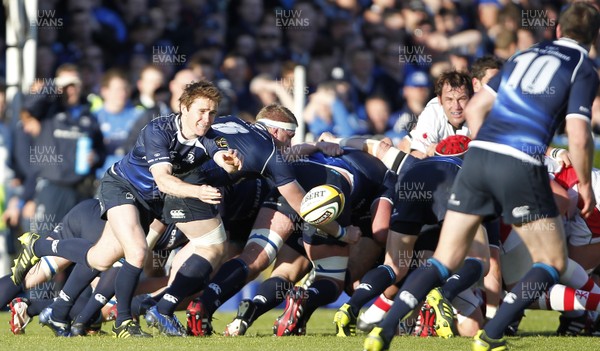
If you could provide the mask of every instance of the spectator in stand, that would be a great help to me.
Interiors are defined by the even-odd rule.
[[[374,55],[372,51],[366,48],[360,48],[350,53],[348,57],[348,75],[347,80],[350,84],[351,88],[352,101],[354,110],[364,106],[364,105],[368,96],[378,93],[384,93],[382,83],[375,74],[375,64]]]
[[[90,11],[79,9],[70,13],[69,17],[66,20],[65,26],[68,30],[67,41],[59,59],[59,63],[74,62],[82,57],[82,53],[87,46],[97,45],[95,38],[96,33],[99,31],[99,25]]]
[[[504,30],[497,35],[495,42],[494,55],[505,61],[515,54],[517,49],[517,36],[515,31]]]
[[[280,76],[283,63],[280,56],[265,53],[261,53],[260,50],[255,57],[254,66],[254,73],[257,75],[263,74],[267,74],[271,76],[276,77]]]
[[[285,26],[285,34],[288,41],[288,48],[289,58],[293,61],[304,66],[307,66],[311,59],[311,54],[319,33],[319,12],[314,3],[306,1],[297,1],[294,5],[293,11],[300,11],[301,15],[302,20],[306,19],[307,25],[291,25]]]
[[[283,36],[282,27],[272,24],[266,20],[261,23],[256,34],[256,53],[261,58],[271,58],[282,59],[285,55],[285,46],[283,42]]]
[[[231,43],[242,33],[256,34],[264,13],[264,4],[263,0],[235,0],[230,2],[229,11],[229,23],[235,23],[235,26],[228,26],[227,41]]]
[[[387,40],[382,49],[376,53],[377,63],[377,68],[380,73],[382,81],[386,91],[387,91],[394,110],[399,109],[402,105],[403,98],[402,88],[405,77],[412,68],[401,55],[401,50],[404,50],[405,44],[403,41],[391,40]]]
[[[284,86],[282,81],[275,80],[275,79],[267,74],[262,74],[253,78],[250,84],[250,91],[258,100],[257,105],[260,105],[259,109],[263,107],[274,103],[278,103],[289,109],[293,109],[293,96],[290,94],[288,89]]]
[[[98,109],[93,109],[92,112],[96,117],[103,135],[103,139],[107,154],[104,165],[96,170],[96,178],[101,179],[107,169],[124,156],[129,150],[124,149],[124,144],[130,134],[138,134],[138,131],[133,131],[132,128],[143,113],[145,109],[141,106],[134,106],[129,99],[131,91],[130,85],[124,72],[116,69],[110,69],[103,76],[101,82],[101,90],[102,106]]]
[[[329,132],[339,137],[347,137],[358,134],[364,134],[368,133],[368,126],[365,120],[360,119],[347,108],[349,97],[349,83],[342,81],[329,81],[319,85],[316,92],[309,96],[309,101],[304,111],[304,119],[308,126],[308,131],[315,137],[325,132]]]
[[[27,171],[39,172],[35,193],[36,212],[31,230],[38,232],[53,228],[64,215],[78,202],[93,195],[94,189],[92,185],[95,178],[95,169],[104,163],[105,150],[99,125],[95,117],[90,113],[88,105],[81,99],[81,80],[76,66],[67,64],[58,67],[54,87],[43,87],[37,94],[29,96],[31,100],[26,101],[23,116],[24,129],[35,138],[29,150],[30,165],[33,169]]]
[[[495,37],[501,28],[498,24],[498,19],[500,10],[502,6],[500,2],[496,0],[483,0],[485,1],[480,1],[477,7],[477,11],[479,22],[483,28],[482,30],[486,36],[491,37]]]
[[[127,27],[131,28],[137,19],[141,16],[148,15],[149,9],[148,0],[127,0],[127,1],[115,3],[119,11],[120,16],[122,20]]]
[[[191,58],[189,62],[188,67],[196,76],[208,81],[215,81],[216,75],[215,68],[211,64],[209,60],[202,56],[200,52],[196,52]]]
[[[431,49],[437,52],[442,52],[454,50],[459,50],[464,55],[471,55],[475,54],[478,47],[482,41],[483,37],[480,31],[473,29],[465,29],[462,19],[458,14],[455,8],[442,8],[435,18],[436,31],[427,36],[426,45]]]
[[[255,37],[249,34],[242,34],[237,37],[234,47],[234,51],[240,54],[245,57],[254,58],[257,46]]]
[[[136,96],[133,100],[133,105],[140,106],[155,117],[158,116],[167,116],[170,112],[169,107],[164,103],[156,100],[155,92],[164,84],[164,76],[161,70],[156,65],[147,65],[141,72],[140,77],[137,81],[136,86],[137,89]]]
[[[168,84],[170,95],[169,102],[167,107],[165,116],[171,113],[179,113],[179,100],[186,86],[191,83],[200,79],[191,69],[183,69],[176,73],[174,78]],[[155,117],[157,117],[152,113],[144,113],[131,128],[133,132],[129,134],[128,138],[123,144],[123,148],[126,150],[131,150],[134,146],[138,137],[139,131]]]
[[[448,59],[453,69],[463,72],[469,72],[469,55],[464,51],[460,49],[454,49],[448,53]]]
[[[410,139],[403,137],[408,135],[412,129],[416,126],[418,118],[430,97],[431,91],[431,84],[427,73],[420,71],[416,71],[408,75],[402,90],[404,101],[403,107],[392,116],[394,134],[401,139],[399,141],[392,138],[393,144],[406,153],[410,152]]]
[[[396,9],[396,5],[394,0],[373,0],[371,6],[364,11],[363,17],[364,21],[371,23],[382,23],[384,14],[387,11]]]
[[[251,113],[254,111],[255,107],[252,100],[249,88],[249,84],[250,70],[247,61],[243,56],[236,54],[229,54],[224,58],[221,70],[226,80],[231,84],[230,87],[235,93],[236,103],[236,111],[246,111]]]
[[[209,63],[211,67],[220,67],[224,56],[225,51],[223,46],[219,43],[215,42],[206,41],[202,42],[195,46],[201,48],[193,54],[192,57],[197,57],[197,60],[201,60],[200,59]],[[219,71],[215,72],[215,76],[220,76],[222,73]]]
[[[53,75],[57,61],[56,55],[54,53],[49,47],[45,46],[39,46],[36,51],[36,78],[51,78]]]
[[[137,17],[135,19],[131,24],[129,38],[129,45],[139,52],[143,52],[147,54],[155,54],[154,46],[157,42],[156,32],[154,29],[154,24],[150,16],[145,14]]]
[[[191,55],[193,48],[193,44],[189,37],[193,30],[193,28],[183,21],[181,12],[182,6],[182,0],[159,0],[157,2],[164,15],[165,21],[165,29],[162,38],[168,41],[179,48],[179,54]]]
[[[417,29],[420,23],[421,23],[428,18],[429,14],[428,14],[426,5],[420,0],[412,0],[403,3],[402,14],[404,18],[406,31],[410,34],[414,33],[415,29]]]
[[[517,30],[517,46],[516,51],[523,51],[527,49],[533,45],[537,42],[536,37],[534,31],[530,28],[522,27]]]
[[[365,103],[365,112],[369,127],[369,134],[370,134],[377,138],[384,136],[391,138],[394,143],[398,142],[406,134],[398,135],[393,131],[393,122],[391,118],[391,110],[389,102],[385,97],[378,95],[374,95],[369,97],[368,97]]]

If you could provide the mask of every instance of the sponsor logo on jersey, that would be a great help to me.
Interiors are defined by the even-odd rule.
[[[513,208],[512,213],[513,217],[517,218],[518,217],[522,217],[526,216],[530,214],[529,206],[525,205],[526,206],[521,206]]]
[[[455,206],[460,206],[460,200],[458,200],[456,199],[456,195],[453,193],[452,193],[448,201],[449,204]]]
[[[193,152],[189,152],[184,160],[184,162],[191,164],[193,164],[195,159],[195,156]]]
[[[217,147],[222,148],[228,148],[228,144],[227,140],[223,137],[219,137],[215,139],[215,144],[216,142]]]
[[[183,210],[180,209],[170,210],[170,215],[172,219],[181,219],[185,218],[185,214]]]
[[[581,112],[588,113],[590,112],[589,108],[582,106],[580,106],[579,109]]]

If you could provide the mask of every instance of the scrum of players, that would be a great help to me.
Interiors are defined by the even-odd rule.
[[[221,97],[212,83],[204,81],[189,84],[180,100],[182,113],[155,119],[142,130],[134,149],[112,167],[102,181],[99,199],[87,200],[75,206],[52,232],[24,234],[20,239],[23,247],[10,275],[0,279],[0,303],[10,306],[10,331],[21,335],[34,315],[57,336],[83,336],[98,333],[102,322],[114,319],[113,337],[208,336],[214,333],[211,321],[217,309],[273,264],[270,277],[261,282],[254,297],[240,301],[236,317],[221,332],[227,336],[243,336],[258,317],[285,301],[284,311],[274,322],[273,331],[276,336],[305,335],[314,310],[336,301],[344,290],[351,297],[334,314],[332,332],[341,337],[356,336],[356,329],[371,333],[385,317],[404,279],[416,269],[438,261],[427,260],[435,250],[448,203],[455,201],[450,191],[467,152],[471,134],[464,111],[475,93],[470,74],[452,71],[441,74],[436,84],[436,96],[427,105],[413,131],[395,148],[389,140],[358,137],[340,139],[325,133],[314,143],[292,144],[298,122],[290,110],[276,104],[263,107],[252,124],[234,116],[214,116]],[[475,336],[493,316],[502,298],[511,300],[511,293],[502,291],[502,282],[508,289],[520,280],[534,262],[518,235],[496,218],[488,218],[476,228],[475,238],[461,267],[423,299],[403,318],[395,333],[419,336]],[[600,242],[600,204],[588,215],[582,216],[578,175],[567,150],[547,147],[545,159],[550,184],[565,230],[570,258],[557,283],[538,296],[529,307],[562,311],[557,332],[561,335],[600,335],[600,288],[588,274],[600,264],[596,251]],[[300,203],[306,191],[323,184],[334,185],[345,197],[345,205],[332,223],[309,225],[300,215]],[[28,299],[24,292],[70,266],[75,265],[56,300]],[[169,272],[159,278],[139,280],[146,257],[174,253]],[[600,170],[592,169],[591,182],[596,194],[600,192]],[[521,315],[504,330],[505,335],[515,335]],[[487,84],[498,68],[491,65],[478,90]],[[175,310],[186,309],[186,325],[177,319]],[[377,301],[360,314],[361,309],[375,297]],[[151,333],[142,330],[139,322],[144,320]]]

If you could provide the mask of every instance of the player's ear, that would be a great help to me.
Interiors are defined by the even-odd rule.
[[[562,32],[560,24],[557,24],[556,29],[556,36],[558,39],[562,37]]]

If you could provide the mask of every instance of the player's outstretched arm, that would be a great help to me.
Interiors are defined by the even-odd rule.
[[[190,197],[199,199],[204,202],[211,204],[219,204],[222,196],[218,188],[207,185],[196,185],[185,182],[178,178],[172,175],[172,165],[167,163],[162,164],[157,164],[150,168],[150,170],[160,191],[166,194],[173,196],[185,198]]]
[[[286,151],[291,155],[308,155],[312,154],[316,152],[321,152],[326,155],[333,156],[338,156],[343,154],[343,151],[340,145],[337,143],[325,141],[320,141],[316,142],[307,142],[294,145],[287,150]]]

